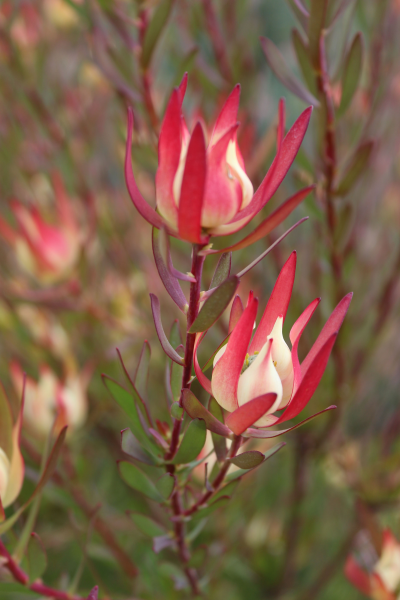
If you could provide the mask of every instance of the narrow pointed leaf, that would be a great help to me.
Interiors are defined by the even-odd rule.
[[[123,452],[124,452],[136,460],[152,466],[154,466],[158,464],[154,457],[141,446],[138,441],[133,434],[130,429],[126,429],[121,431],[121,448]]]
[[[251,428],[247,429],[242,435],[244,437],[260,439],[271,439],[280,436],[293,430],[298,428],[309,421],[322,414],[329,411],[338,408],[334,405],[332,405],[307,418],[291,427],[286,429],[280,430],[267,430],[263,429]]]
[[[154,226],[152,236],[152,243],[153,253],[157,269],[161,280],[168,293],[177,306],[179,307],[181,311],[185,313],[185,308],[188,306],[187,301],[180,286],[179,282],[176,278],[172,276],[167,266],[164,262],[159,245],[159,231]]]
[[[211,295],[207,298],[194,322],[191,326],[189,332],[192,333],[198,333],[206,331],[215,323],[222,314],[228,305],[235,293],[239,284],[239,278],[236,276],[232,276],[227,279],[215,289]]]
[[[227,452],[227,446],[225,437],[220,435],[217,433],[212,432],[212,437],[214,448],[218,462],[222,462],[226,458]],[[224,418],[222,409],[215,399],[211,396],[209,401],[208,408],[210,413],[222,424],[224,424]]]
[[[175,485],[176,481],[174,475],[167,473],[157,480],[156,484],[155,484],[158,491],[164,499],[164,500],[168,500],[171,496],[174,490]]]
[[[39,537],[36,533],[31,533],[31,535],[27,549],[27,556],[29,580],[31,584],[32,583],[42,576],[45,571],[47,567],[47,557],[46,552],[41,541]]]
[[[193,393],[188,388],[183,391],[183,404],[186,411],[192,419],[200,419],[204,420],[207,429],[221,436],[227,437],[231,436],[231,431],[203,406]]]
[[[243,304],[239,295],[236,295],[232,304],[228,328],[229,333],[231,333],[235,327],[243,313],[244,309]]]
[[[125,483],[135,490],[140,492],[149,498],[157,502],[162,502],[163,498],[156,488],[153,482],[135,465],[125,461],[120,461],[118,465],[121,476]]]
[[[236,490],[239,484],[239,482],[237,481],[233,481],[222,487],[219,491],[214,494],[213,497],[214,501],[223,496],[231,498]]]
[[[130,513],[129,515],[132,520],[140,531],[145,535],[152,537],[161,536],[166,534],[166,529],[162,526],[157,523],[151,518],[145,515],[137,513]]]
[[[139,360],[134,376],[133,383],[134,381],[134,386],[140,396],[143,400],[147,398],[147,388],[149,371],[149,367],[151,355],[151,350],[149,342],[146,340],[143,344]]]
[[[161,318],[160,304],[158,298],[154,294],[150,293],[151,306],[153,315],[154,322],[157,334],[161,345],[166,355],[179,365],[184,365],[183,359],[174,349],[171,345],[165,333],[162,325]]]
[[[221,256],[216,267],[213,277],[211,282],[210,289],[218,287],[221,284],[229,277],[231,269],[231,264],[232,256],[231,252],[224,252]]]
[[[309,14],[307,10],[302,3],[301,0],[287,0],[288,3],[294,14],[306,33],[308,27],[308,22]]]
[[[304,40],[302,36],[298,30],[294,29],[292,32],[292,40],[298,63],[307,86],[313,95],[317,94],[314,70],[311,63],[308,45]]]
[[[155,10],[145,34],[142,48],[141,59],[141,66],[146,69],[150,62],[156,45],[166,24],[175,0],[162,0]]]
[[[182,337],[179,324],[179,322],[176,318],[173,323],[170,331],[169,340],[172,346],[175,348],[182,344]]]
[[[241,406],[227,416],[226,421],[227,426],[237,435],[241,435],[245,430],[259,420],[272,407],[276,400],[276,393],[269,393],[262,396],[260,396],[252,400]]]
[[[99,589],[97,585],[95,586],[94,586],[87,597],[87,600],[98,600],[98,589]]]
[[[185,464],[189,463],[197,458],[204,446],[206,439],[206,425],[203,420],[195,419],[189,423],[189,426],[185,432],[175,457],[170,461],[174,464]]]
[[[349,192],[365,169],[368,162],[374,146],[374,142],[371,140],[365,142],[358,147],[350,161],[346,169],[340,182],[335,191],[336,195],[342,196]]]
[[[339,110],[339,114],[343,114],[349,106],[358,86],[362,71],[363,59],[363,38],[360,32],[355,35],[345,60],[344,70],[342,80],[342,95]]]
[[[167,268],[171,276],[179,280],[186,281],[192,283],[197,282],[193,275],[187,273],[183,273],[177,270],[174,266],[172,261],[170,245],[169,236],[165,228],[159,229],[159,246],[161,254],[163,261]]]
[[[261,37],[261,44],[268,63],[270,67],[276,76],[283,84],[286,88],[306,103],[318,107],[320,102],[304,86],[291,71],[287,65],[285,60],[280,51],[271,40]]]
[[[209,516],[217,510],[226,506],[229,502],[231,498],[222,496],[217,500],[206,507],[197,511],[192,517],[192,523],[194,523]]]
[[[308,36],[311,60],[315,69],[320,69],[320,40],[322,35],[324,35],[323,29],[324,30],[326,21],[328,0],[310,0],[310,16],[308,22]]]
[[[170,383],[173,400],[175,402],[179,401],[181,391],[182,381],[183,367],[172,361],[170,372]],[[179,347],[183,349],[183,347]]]
[[[256,467],[265,461],[264,454],[258,451],[253,451],[248,451],[240,454],[232,458],[228,459],[228,463],[229,462],[243,469],[251,469]]]
[[[265,251],[256,259],[245,268],[237,274],[237,277],[240,278],[244,276],[247,273],[272,251],[284,238],[302,223],[308,220],[308,217],[304,217],[292,226]]]

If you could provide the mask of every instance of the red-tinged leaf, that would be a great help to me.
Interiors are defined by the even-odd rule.
[[[159,228],[166,225],[161,216],[145,201],[138,188],[133,174],[132,165],[131,147],[132,143],[133,124],[133,112],[131,108],[128,108],[128,130],[126,147],[125,168],[125,177],[128,190],[132,201],[136,208],[143,218],[155,227]]]
[[[0,447],[6,454],[9,460],[11,460],[13,449],[13,442],[12,438],[13,430],[13,423],[11,407],[5,391],[0,381]]]
[[[289,335],[292,345],[292,349],[291,353],[294,375],[292,394],[292,398],[297,390],[300,384],[302,376],[301,368],[298,356],[298,348],[302,333],[307,325],[320,301],[320,298],[317,298],[307,307],[293,325]]]
[[[179,365],[184,365],[184,361],[182,357],[177,353],[171,345],[165,333],[162,325],[161,318],[160,304],[158,298],[154,294],[150,293],[151,305],[156,331],[161,345],[166,355]]]
[[[285,99],[281,98],[279,101],[278,110],[278,117],[277,140],[277,150],[278,152],[285,135],[286,114],[285,103]]]
[[[340,105],[338,113],[343,114],[350,104],[358,86],[362,71],[363,59],[363,39],[362,35],[359,31],[354,37],[349,50],[346,56],[342,81],[342,92]]]
[[[173,266],[171,254],[169,237],[167,232],[165,228],[161,228],[159,232],[159,246],[163,262],[166,265],[171,276],[179,280],[186,281],[192,283],[196,283],[196,280],[193,275],[187,273],[183,273],[179,271]]]
[[[147,388],[149,371],[149,367],[151,355],[151,348],[149,343],[146,339],[142,346],[142,347],[137,367],[136,368],[133,380],[133,384],[130,382],[138,393],[142,402],[147,396]]]
[[[231,334],[223,356],[219,359],[213,370],[212,387],[212,394],[217,400],[220,405],[227,410],[232,411],[238,407],[237,394],[237,388],[239,379],[251,337],[258,306],[258,299],[253,299],[242,315],[237,325]]]
[[[193,243],[202,243],[201,226],[201,215],[204,197],[207,161],[206,160],[206,147],[203,130],[201,124],[197,123],[195,127],[190,140],[186,158],[179,203],[178,216],[178,224],[179,234],[181,238]]]
[[[159,245],[159,231],[155,228],[153,228],[152,243],[154,258],[159,275],[167,291],[172,299],[184,314],[188,304],[177,279],[171,275],[171,273],[167,266],[164,262],[161,253]]]
[[[183,405],[186,411],[192,419],[203,419],[207,429],[221,436],[231,437],[231,430],[222,423],[206,409],[196,397],[188,388],[183,391]]]
[[[192,325],[190,326],[189,333],[200,333],[208,330],[219,318],[227,307],[235,293],[239,285],[239,278],[234,275],[225,280],[224,282],[214,289],[201,308],[198,315]]]
[[[295,417],[305,408],[318,386],[326,367],[332,348],[338,333],[333,333],[318,352],[305,373],[304,373],[300,384],[296,392],[285,410],[276,422],[276,424],[289,420]]]
[[[320,69],[320,42],[321,38],[324,34],[325,23],[326,21],[328,0],[310,0],[310,16],[308,22],[308,36],[310,52],[310,58],[315,69]]]
[[[293,75],[280,51],[271,40],[261,37],[261,44],[268,63],[270,67],[276,76],[283,84],[286,88],[306,103],[318,107],[320,102],[307,89],[295,75]]]
[[[229,96],[224,105],[216,121],[214,129],[212,134],[210,143],[214,143],[229,129],[234,126],[237,120],[238,108],[239,108],[240,94],[241,89],[240,84],[237,84]]]
[[[352,556],[349,556],[346,561],[344,571],[345,575],[350,582],[360,591],[367,596],[370,596],[373,590],[371,584],[371,578],[368,572],[364,571],[355,560]]]
[[[153,466],[157,465],[157,462],[149,452],[143,448],[133,434],[130,429],[125,429],[121,431],[121,447],[122,451],[140,462]]]
[[[187,87],[188,78],[188,74],[189,73],[185,72],[179,85],[177,89],[178,95],[178,97],[181,107],[183,102]]]
[[[333,333],[337,333],[339,331],[349,307],[353,294],[349,293],[340,301],[328,319],[314,344],[301,365],[303,375],[307,372],[318,353]]]
[[[157,554],[163,550],[169,547],[175,546],[176,543],[174,539],[168,534],[167,535],[159,536],[153,538],[153,551]]]
[[[249,353],[252,354],[261,350],[265,343],[268,335],[270,334],[277,319],[281,314],[285,320],[292,292],[295,276],[297,257],[296,251],[293,251],[280,272],[272,292],[249,349]]]
[[[220,257],[213,276],[210,286],[210,290],[217,287],[225,281],[229,277],[231,269],[232,256],[232,252],[224,252]]]
[[[211,384],[210,380],[205,376],[199,364],[197,354],[198,347],[201,341],[205,334],[203,333],[197,335],[194,347],[194,361],[193,359],[195,373],[198,380],[201,385],[208,393],[212,395]]]
[[[230,334],[236,326],[238,322],[244,311],[243,304],[239,295],[236,295],[234,299],[232,304],[230,316],[228,330]]]
[[[87,600],[98,600],[98,588],[97,584],[90,592],[87,598]]]
[[[334,24],[346,8],[350,6],[350,4],[355,3],[355,0],[340,0],[342,1],[332,2],[328,4],[327,17],[327,22],[326,33],[329,33],[332,29],[333,24]]]
[[[324,413],[337,408],[335,405],[333,405],[313,415],[289,428],[281,430],[270,430],[255,428],[249,428],[241,435],[247,438],[266,439],[270,439],[278,437],[291,431],[298,428],[318,416]]]
[[[158,5],[153,14],[150,22],[146,30],[143,42],[141,56],[141,66],[145,69],[149,66],[154,50],[158,41],[167,22],[175,0],[163,0]]]
[[[265,251],[251,263],[241,271],[237,275],[237,277],[241,278],[253,268],[262,260],[288,235],[297,227],[304,222],[308,220],[308,216],[301,219],[291,227],[281,236]]]
[[[232,458],[228,459],[228,462],[233,464],[238,467],[245,470],[252,469],[260,465],[265,459],[264,454],[258,451],[248,451],[240,454]]]
[[[308,23],[309,13],[300,0],[287,0],[294,14],[306,32],[308,28]]]
[[[263,416],[264,416],[273,405],[276,400],[277,395],[274,393],[269,393],[262,396],[260,396],[252,400],[241,406],[227,416],[226,420],[226,424],[236,435],[240,435],[249,427],[259,420]]]
[[[335,190],[335,195],[342,196],[349,192],[368,164],[374,145],[374,141],[368,140],[359,146],[354,153],[341,179],[339,184]]]

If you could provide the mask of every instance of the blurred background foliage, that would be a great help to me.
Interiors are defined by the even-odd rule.
[[[264,210],[264,217],[299,187],[316,182],[316,190],[274,234],[232,257],[235,268],[243,268],[301,216],[311,216],[246,277],[239,290],[243,300],[252,288],[264,306],[278,273],[292,249],[298,250],[298,269],[287,324],[291,324],[314,297],[322,296],[322,303],[305,334],[301,350],[303,356],[343,292],[354,291],[354,299],[325,376],[307,411],[309,415],[333,403],[339,409],[286,436],[287,447],[241,484],[228,508],[215,514],[196,540],[196,553],[207,588],[207,598],[306,600],[361,599],[343,576],[343,564],[351,548],[373,553],[375,530],[389,524],[399,536],[400,453],[399,364],[400,191],[399,134],[400,65],[399,38],[400,3],[396,0],[329,0],[329,15],[337,17],[325,36],[331,98],[335,110],[336,158],[332,198],[328,198],[324,132],[324,106],[310,66],[299,65],[292,43],[306,35],[296,17],[299,3],[268,0],[148,0],[18,0],[2,2],[0,9],[0,191],[2,219],[14,225],[13,201],[37,208],[47,221],[55,223],[53,175],[60,174],[78,227],[79,247],[73,266],[49,282],[34,274],[13,245],[2,235],[0,277],[1,379],[16,406],[17,396],[9,368],[13,360],[35,380],[47,364],[60,380],[86,375],[81,391],[88,401],[87,421],[70,434],[55,477],[44,490],[35,529],[47,550],[46,584],[67,588],[78,574],[81,593],[98,583],[103,598],[160,599],[188,597],[169,548],[155,556],[148,539],[140,533],[125,511],[141,510],[157,516],[157,509],[121,482],[115,463],[121,456],[118,433],[127,423],[101,383],[102,371],[123,381],[115,349],[119,348],[133,373],[145,338],[150,341],[152,352],[148,394],[158,419],[168,420],[164,383],[166,362],[153,329],[148,290],[161,296],[165,329],[180,315],[160,283],[152,258],[150,228],[132,208],[124,183],[123,168],[127,105],[133,105],[135,115],[134,168],[140,189],[150,203],[154,202],[154,177],[157,164],[157,133],[169,94],[186,70],[190,76],[184,109],[190,124],[200,115],[210,126],[235,82],[242,83],[239,142],[249,175],[256,189],[274,156],[278,99],[286,97],[288,127],[308,104],[288,90],[268,66],[259,38],[264,35],[278,47],[289,68],[320,101],[297,159],[282,187]],[[23,444],[27,465],[26,481],[18,503],[27,498],[36,480],[42,442],[26,425]],[[228,323],[223,318],[208,336],[208,353],[223,339]],[[175,266],[188,272],[187,245],[174,241]],[[362,35],[362,59],[349,65],[348,53],[357,31]],[[346,77],[355,84],[348,107],[340,107]],[[204,281],[210,283],[216,259],[207,259]],[[24,525],[23,518],[7,538],[12,545]],[[329,223],[329,209],[334,212],[334,228]],[[98,524],[104,522],[112,542]],[[135,564],[141,573],[132,578]]]

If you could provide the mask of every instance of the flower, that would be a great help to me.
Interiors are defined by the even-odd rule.
[[[85,375],[79,376],[71,369],[62,383],[46,364],[40,368],[40,374],[38,382],[31,378],[26,377],[25,392],[24,426],[30,430],[33,435],[40,439],[46,438],[54,425],[56,435],[67,424],[70,431],[76,430],[84,423],[87,413],[87,404],[86,391],[87,381]],[[21,366],[16,362],[12,362],[11,367],[11,373],[15,388],[20,392],[23,376]]]
[[[248,426],[267,427],[281,423],[297,416],[308,403],[316,389],[325,370],[330,353],[352,298],[352,293],[345,296],[334,310],[308,354],[301,364],[298,357],[298,347],[302,333],[320,301],[319,297],[311,303],[293,325],[289,335],[292,346],[291,351],[282,336],[282,328],[286,315],[294,282],[297,255],[293,251],[279,275],[263,315],[253,337],[253,329],[259,301],[250,293],[247,306],[231,332],[228,342],[215,356],[211,382],[203,373],[195,356],[195,371],[200,383],[230,415],[226,423],[234,433],[241,434]],[[284,412],[279,417],[272,414],[284,408]],[[201,339],[199,334],[196,341],[196,351]],[[252,430],[253,435],[257,438],[257,430]]]
[[[352,556],[348,557],[345,567],[345,575],[353,585],[363,593],[374,600],[400,600],[400,545],[390,530],[386,529],[383,533],[383,539],[381,556],[370,571],[364,570]]]
[[[127,185],[132,201],[142,216],[156,228],[166,228],[170,234],[193,243],[207,244],[210,236],[228,235],[242,229],[261,210],[276,191],[286,174],[296,155],[306,131],[311,113],[311,107],[305,110],[279,145],[277,154],[266,176],[257,191],[253,194],[253,186],[245,171],[245,166],[237,141],[237,116],[241,86],[236,86],[222,108],[207,144],[202,124],[199,120],[190,135],[181,110],[187,84],[186,74],[179,87],[174,90],[169,101],[161,128],[158,147],[159,162],[156,177],[156,192],[157,212],[146,202],[137,188],[132,169],[131,151],[133,128],[133,112],[129,109],[125,172]]]
[[[82,244],[82,240],[76,220],[72,211],[70,200],[67,196],[59,176],[55,176],[53,180],[56,201],[57,217],[56,225],[49,225],[45,220],[36,206],[27,207],[15,200],[11,206],[18,226],[16,230],[12,229],[5,220],[0,217],[0,234],[14,247],[18,261],[23,269],[43,283],[51,283],[67,276],[77,261]]]
[[[12,504],[18,496],[22,486],[24,477],[24,463],[20,448],[20,436],[23,407],[23,402],[22,402],[16,422],[13,424],[12,410],[4,390],[0,383],[0,404],[1,422],[2,426],[0,432],[0,513],[3,520],[4,514],[3,509]]]

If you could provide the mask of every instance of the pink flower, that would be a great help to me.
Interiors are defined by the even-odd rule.
[[[0,433],[0,514],[3,521],[4,517],[3,509],[12,504],[18,496],[22,486],[24,477],[24,463],[20,448],[20,436],[22,417],[23,403],[21,406],[16,422],[13,422],[12,410],[3,388],[0,383],[0,403],[1,423],[2,425]]]
[[[125,169],[127,186],[134,205],[146,220],[157,228],[166,227],[170,234],[193,243],[206,244],[211,236],[227,235],[238,231],[250,222],[274,194],[285,176],[296,155],[306,131],[311,113],[311,107],[305,110],[279,145],[278,151],[269,171],[257,191],[253,194],[253,186],[246,173],[243,159],[237,141],[237,116],[241,86],[236,86],[223,107],[207,144],[201,121],[197,122],[192,132],[188,130],[182,112],[182,105],[188,80],[186,74],[180,86],[173,91],[162,123],[158,146],[159,162],[156,177],[156,192],[157,212],[145,201],[138,189],[132,172],[131,153],[133,126],[133,112],[129,110],[128,132]],[[281,121],[280,131],[282,134],[284,125]]]
[[[374,600],[400,600],[400,545],[390,530],[386,529],[383,533],[383,542],[381,556],[370,571],[364,570],[352,556],[347,559],[345,567],[345,572],[346,576],[353,585],[363,593]]]
[[[313,346],[301,364],[298,357],[298,346],[304,329],[319,303],[319,297],[311,303],[293,325],[289,335],[292,346],[290,350],[282,335],[282,328],[286,315],[294,282],[297,253],[293,252],[281,271],[254,336],[252,336],[259,301],[250,293],[246,309],[242,313],[230,335],[228,343],[219,350],[215,357],[211,381],[204,375],[195,357],[195,371],[201,385],[211,394],[224,409],[231,413],[225,422],[234,433],[241,434],[251,425],[266,427],[282,423],[297,416],[306,406],[316,389],[324,372],[334,343],[352,297],[352,293],[345,296],[332,313]],[[273,414],[284,407],[284,411],[279,417]],[[257,429],[247,431],[257,437]],[[196,340],[196,351],[201,338],[201,334]]]
[[[37,279],[45,283],[53,282],[67,276],[77,261],[82,243],[80,232],[72,210],[70,201],[60,179],[57,175],[53,180],[55,192],[57,215],[55,225],[49,225],[35,206],[27,207],[15,200],[12,204],[12,208],[17,224],[17,230],[12,229],[0,216],[0,234],[14,247],[18,261],[24,269]]]

